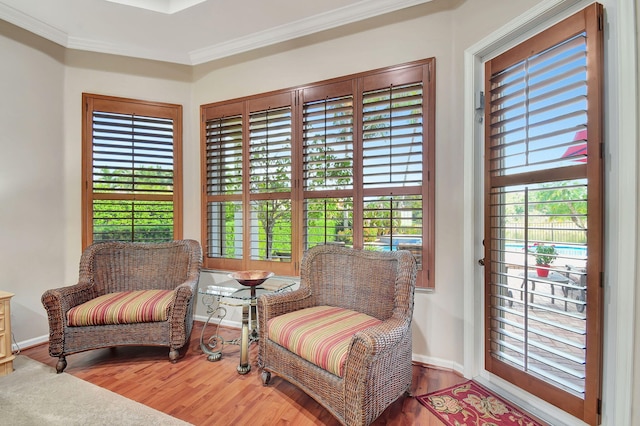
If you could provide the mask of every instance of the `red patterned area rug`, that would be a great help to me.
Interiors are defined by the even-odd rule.
[[[448,426],[509,426],[513,425],[524,426],[542,426],[543,424],[531,418],[501,398],[473,381],[468,381],[461,384],[424,395],[417,396],[418,400]]]

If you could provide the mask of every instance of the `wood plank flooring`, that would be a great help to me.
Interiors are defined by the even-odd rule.
[[[169,362],[167,348],[145,347],[123,347],[95,350],[67,356],[68,365],[65,372],[185,421],[197,425],[250,425],[254,426],[279,425],[320,425],[335,426],[340,425],[333,416],[311,398],[294,386],[274,375],[268,387],[263,386],[257,364],[257,345],[252,345],[250,352],[251,371],[246,375],[239,375],[236,371],[240,351],[239,346],[225,346],[222,360],[209,363],[198,345],[203,323],[196,321],[187,353],[175,365]],[[373,425],[421,425],[426,426],[443,424],[414,398],[402,396],[375,421]],[[453,372],[413,365],[412,395],[419,395],[464,382],[464,378]],[[48,356],[48,343],[23,350],[22,354],[43,363],[55,367],[57,359]],[[237,337],[240,330],[222,327],[220,333],[227,338]]]

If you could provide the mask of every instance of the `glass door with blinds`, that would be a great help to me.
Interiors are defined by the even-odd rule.
[[[599,414],[602,337],[602,212],[601,105],[602,55],[601,6],[595,4],[487,62],[485,69],[485,293],[485,363],[486,369],[591,424],[598,424]]]

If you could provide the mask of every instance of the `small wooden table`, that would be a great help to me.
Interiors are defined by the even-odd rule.
[[[10,301],[14,294],[3,291],[0,291],[0,376],[4,376],[13,372],[13,360],[15,356],[12,351]]]

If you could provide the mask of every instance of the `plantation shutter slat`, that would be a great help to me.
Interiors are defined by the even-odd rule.
[[[290,262],[292,247],[291,193],[292,183],[292,106],[288,105],[264,110],[251,112],[249,118],[249,159],[250,193],[252,197],[250,204],[250,259],[257,261],[273,261]],[[269,196],[264,200],[260,195]]]
[[[586,35],[582,33],[531,60],[525,61],[493,75],[490,80],[492,85],[489,110],[491,119],[488,124],[492,130],[493,139],[508,139],[509,149],[503,149],[498,146],[492,146],[491,164],[490,171],[494,173],[520,173],[535,167],[554,168],[572,164],[573,159],[568,159],[557,150],[578,146],[580,141],[573,141],[577,129],[583,128],[587,110],[586,93],[587,81],[583,77],[586,72]],[[508,157],[509,167],[508,171],[502,166]],[[559,64],[554,63],[560,57]]]
[[[216,119],[208,120],[206,126],[207,183],[207,191],[208,195],[238,194],[242,193],[242,115],[228,117],[221,117]]]
[[[422,234],[423,230],[422,215],[422,197],[418,195],[410,195],[406,196],[365,197],[363,211],[363,225],[365,237],[376,237],[369,240],[368,246],[381,248],[385,250],[409,250],[414,254],[420,270],[422,269]],[[385,230],[384,235],[378,235],[381,229]]]
[[[243,147],[243,118],[242,114],[209,117],[205,122],[206,146],[206,194],[207,198],[206,217],[206,232],[209,237],[206,247],[207,256],[214,258],[243,259],[243,218],[242,203],[238,200],[232,200],[242,194],[243,161],[242,157]]]
[[[243,259],[243,218],[242,203],[239,201],[223,201],[213,201],[207,202],[206,218],[206,226],[208,238],[208,243],[206,247],[207,256],[212,258]]]
[[[363,206],[363,230],[366,246],[375,247],[385,250],[409,250],[414,254],[420,271],[423,265],[423,211],[422,186],[424,181],[423,166],[423,81],[417,81],[368,90],[363,93],[363,186],[366,194]],[[384,188],[388,191],[386,195],[372,196],[371,190],[379,191]],[[408,188],[417,195],[399,195]]]
[[[173,193],[173,125],[172,120],[153,119],[148,117],[100,112],[93,112],[93,174],[92,185],[95,192],[110,193],[138,193],[142,192]],[[118,138],[109,137],[113,134],[123,135]]]
[[[304,192],[303,231],[304,251],[319,244],[353,245],[354,147],[354,116],[353,93],[331,97],[327,96],[320,99],[306,99],[303,108],[303,188]]]
[[[304,132],[303,145],[304,191],[353,188],[353,95],[311,102],[306,102],[303,107],[304,120],[303,125]]]
[[[289,192],[291,188],[291,155],[292,123],[291,106],[287,107],[251,113],[249,122],[250,156],[250,173],[251,193]]]
[[[423,112],[422,101],[422,83],[418,83],[369,91],[363,94],[363,176],[365,188],[383,185],[421,186],[423,181],[422,170],[423,153],[422,148],[422,116]]]

